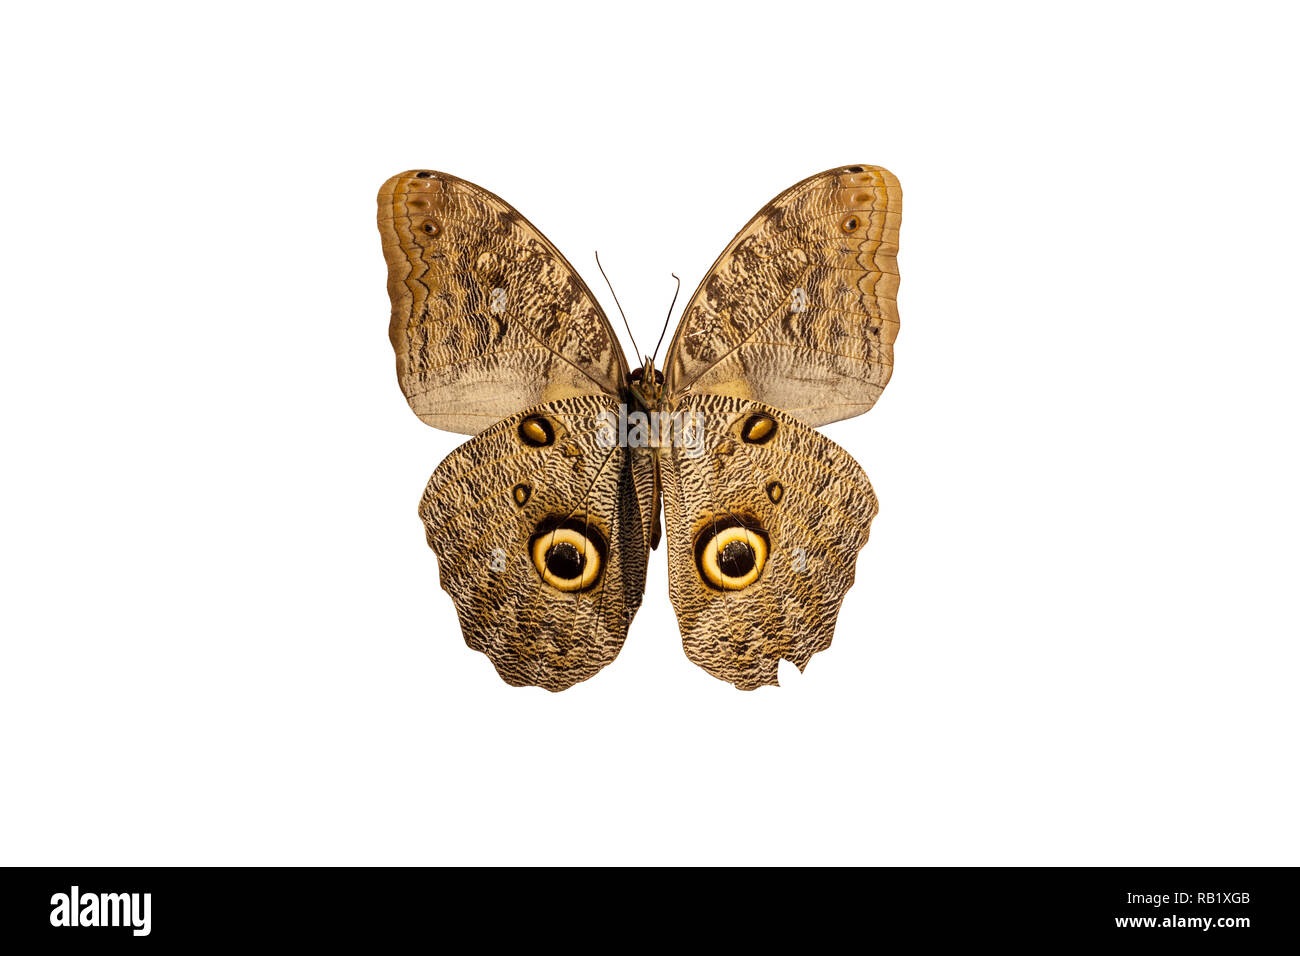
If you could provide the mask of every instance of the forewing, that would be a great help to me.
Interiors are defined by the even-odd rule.
[[[426,170],[402,173],[385,182],[378,195],[378,223],[388,268],[388,287],[392,305],[390,336],[396,354],[399,383],[414,412],[428,424],[451,431],[475,435],[494,423],[537,404],[579,395],[620,393],[626,374],[626,363],[610,325],[587,286],[556,248],[508,203],[484,189],[448,174]]]
[[[849,166],[828,170],[798,183],[765,205],[728,245],[688,304],[665,361],[669,395],[712,394],[747,398],[783,409],[812,427],[861,414],[872,406],[889,380],[899,319],[896,304],[898,281],[897,257],[902,195],[897,178],[877,166]]]

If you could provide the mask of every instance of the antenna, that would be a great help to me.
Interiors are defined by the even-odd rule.
[[[595,256],[598,267],[607,284],[622,317],[626,328],[632,341],[634,353],[639,355],[640,351],[625,314],[609,280],[600,262],[598,251],[595,251]]]
[[[651,365],[657,357],[658,351],[666,331],[674,307],[680,292],[680,279],[675,273],[671,276],[676,280],[677,284],[673,299],[668,311],[665,322],[651,360]]]

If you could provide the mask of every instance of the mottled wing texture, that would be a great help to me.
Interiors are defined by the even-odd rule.
[[[674,444],[662,469],[668,548],[670,591],[688,658],[715,676],[746,690],[777,683],[778,660],[784,658],[803,669],[813,654],[830,646],[841,601],[853,582],[858,552],[865,543],[878,503],[864,471],[842,448],[782,410],[747,399],[719,396],[694,396],[676,406],[698,429],[699,443]],[[738,573],[709,584],[709,549],[715,547],[715,564]],[[746,536],[754,551],[766,551],[764,560],[751,567],[733,561],[744,556]],[[728,555],[720,543],[730,538],[738,555]]]
[[[653,468],[648,456],[601,442],[598,425],[602,411],[616,407],[615,400],[588,396],[540,405],[495,424],[454,451],[434,472],[419,507],[430,545],[438,557],[442,585],[455,602],[467,645],[488,655],[505,682],[560,691],[595,674],[618,654],[643,594],[653,507]],[[584,586],[565,590],[566,578],[578,583],[598,558],[596,576]],[[585,550],[584,567],[548,562],[547,555],[565,557],[570,561]],[[559,572],[558,587],[544,578],[553,566]]]
[[[786,410],[811,427],[862,414],[872,406],[889,380],[899,319],[895,302],[899,282],[897,257],[902,196],[897,178],[877,166],[848,166],[826,171],[798,183],[764,206],[724,250],[686,307],[666,361],[667,393],[720,394],[752,399]]]
[[[392,305],[390,338],[396,353],[398,379],[412,409],[425,423],[451,431],[475,435],[500,420],[536,404],[579,395],[619,394],[627,366],[606,317],[583,281],[555,247],[508,203],[474,184],[437,171],[409,171],[387,180],[378,195],[378,223],[388,268],[388,287]]]

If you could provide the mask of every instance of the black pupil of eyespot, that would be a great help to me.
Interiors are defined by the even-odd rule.
[[[555,577],[566,580],[576,578],[581,574],[585,564],[585,557],[572,542],[561,542],[552,546],[546,553],[546,562],[547,568]]]
[[[718,560],[719,567],[723,574],[729,577],[742,577],[751,571],[755,563],[755,556],[752,548],[746,541],[738,540],[732,540],[723,547]]]

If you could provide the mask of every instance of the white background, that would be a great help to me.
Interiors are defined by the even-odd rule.
[[[1295,23],[1280,4],[903,5],[891,3],[425,4],[68,4],[11,8],[4,38],[3,261],[3,659],[0,663],[0,862],[33,864],[488,863],[1297,864],[1297,572]],[[653,555],[645,603],[620,658],[594,679],[562,694],[509,687],[463,642],[415,511],[427,475],[461,438],[427,428],[408,411],[395,380],[374,195],[384,178],[413,166],[447,170],[501,193],[569,255],[613,314],[590,253],[598,247],[644,347],[658,332],[677,270],[690,292],[726,241],[764,201],[805,175],[845,163],[885,164],[903,183],[901,329],[892,384],[870,415],[826,429],[865,466],[882,503],[831,649],[774,688],[742,694],[686,661],[668,600],[663,550]]]

